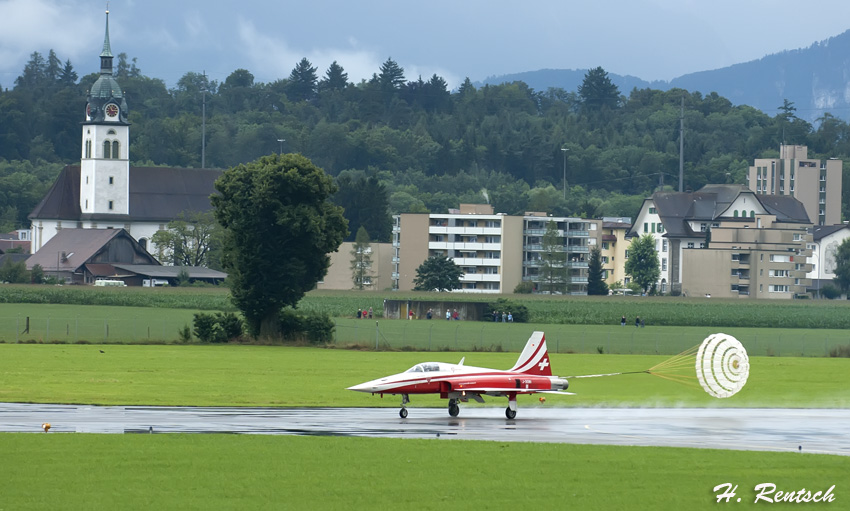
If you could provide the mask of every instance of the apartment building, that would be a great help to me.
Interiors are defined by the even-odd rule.
[[[544,254],[548,249],[566,253],[564,262],[555,264],[555,269],[564,271],[564,288],[558,291],[574,294],[586,294],[588,261],[590,248],[596,245],[601,232],[601,221],[548,216],[544,213],[529,213],[523,216],[494,213],[492,206],[484,204],[461,204],[459,209],[443,214],[403,214],[394,216],[393,235],[393,288],[401,290],[412,290],[417,268],[430,256],[450,257],[464,271],[459,292],[472,293],[512,293],[521,282],[530,282],[539,291],[543,280]],[[553,247],[544,247],[543,239],[549,222],[554,222],[558,233],[558,240]]]
[[[813,296],[818,297],[823,286],[831,284],[835,276],[836,261],[835,256],[838,247],[845,239],[850,238],[850,225],[846,224],[824,226],[814,226],[808,231],[812,236],[812,240],[808,247],[811,251],[811,270],[806,276],[811,282],[810,292]]]
[[[691,295],[732,296],[755,296],[769,298],[788,298],[805,291],[806,279],[805,272],[809,271],[806,258],[810,253],[806,246],[806,230],[811,224],[802,203],[790,195],[758,195],[742,185],[708,185],[695,192],[657,192],[645,200],[626,237],[630,239],[648,233],[655,239],[661,270],[657,288],[661,292],[680,292]],[[750,283],[765,284],[765,280],[741,282],[743,276],[753,276],[751,271],[739,271],[741,257],[751,265],[755,260],[762,264],[764,256],[778,265],[756,266],[756,275],[788,278],[793,280],[771,281],[765,286],[752,287]],[[733,276],[732,251],[736,251],[737,265]],[[772,270],[787,270],[795,273],[786,275]]]
[[[780,157],[771,159],[755,159],[754,165],[749,167],[747,178],[748,187],[758,194],[791,196],[803,203],[809,218],[814,225],[833,225],[841,223],[842,160],[830,159],[825,161],[808,158],[807,147],[798,145],[780,145]]]
[[[602,233],[600,239],[602,261],[605,281],[609,287],[618,282],[625,284],[628,278],[625,274],[625,267],[626,251],[630,242],[625,237],[631,226],[631,218],[602,217]]]
[[[553,292],[576,295],[587,295],[589,257],[592,247],[597,246],[601,232],[601,221],[567,217],[552,217],[542,213],[530,212],[523,216],[523,256],[522,281],[531,282],[535,292]],[[557,241],[551,246],[547,246],[544,240],[550,221],[556,229]],[[547,252],[552,252],[560,257],[555,258],[547,257]]]
[[[761,214],[743,221],[721,221],[719,226],[711,230],[711,239],[708,248],[684,250],[683,255],[684,273],[682,291],[685,296],[701,296],[780,299],[789,299],[806,294],[811,281],[807,276],[813,266],[809,260],[811,253],[810,246],[812,238],[805,224],[779,221],[774,214]]]

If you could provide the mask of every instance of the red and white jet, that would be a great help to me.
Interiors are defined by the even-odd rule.
[[[544,333],[537,331],[532,334],[514,366],[506,371],[463,365],[464,358],[457,364],[434,362],[420,363],[404,372],[352,386],[348,390],[378,394],[402,394],[402,402],[399,414],[401,418],[406,418],[408,414],[406,407],[410,394],[440,394],[441,399],[448,399],[449,416],[456,417],[459,413],[458,402],[467,402],[470,398],[483,404],[482,395],[489,395],[507,397],[510,403],[505,412],[508,419],[515,419],[517,410],[516,395],[521,394],[546,393],[557,393],[568,388],[568,380],[552,375]]]

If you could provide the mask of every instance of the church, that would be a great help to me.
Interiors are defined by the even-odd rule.
[[[31,253],[35,253],[63,229],[124,229],[148,252],[156,254],[156,247],[151,246],[151,238],[157,231],[165,229],[169,221],[193,212],[204,212],[212,209],[209,198],[214,192],[214,182],[221,175],[221,170],[130,166],[128,107],[125,96],[113,74],[113,55],[111,51],[107,10],[103,49],[100,55],[100,75],[89,91],[82,124],[81,159],[79,165],[68,165],[63,169],[46,195],[29,216],[32,223]]]

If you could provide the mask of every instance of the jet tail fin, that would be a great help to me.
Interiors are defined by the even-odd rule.
[[[543,331],[534,331],[520,355],[518,360],[514,367],[509,370],[533,375],[552,376],[547,347]]]

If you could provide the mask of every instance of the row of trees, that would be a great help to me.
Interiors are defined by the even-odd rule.
[[[389,212],[441,212],[462,202],[490,202],[498,212],[513,214],[535,209],[559,215],[632,216],[643,197],[661,184],[677,186],[680,102],[685,99],[685,186],[694,190],[706,183],[745,182],[745,171],[754,158],[776,156],[780,142],[807,144],[815,157],[850,158],[850,125],[828,113],[818,120],[817,128],[796,116],[794,105],[786,101],[774,118],[748,106],[735,106],[719,95],[645,89],[621,93],[600,67],[589,71],[576,92],[556,88],[538,92],[519,82],[477,88],[467,79],[453,92],[440,76],[410,79],[392,58],[384,62],[371,79],[351,83],[341,63],[333,63],[323,74],[305,58],[296,64],[289,76],[269,83],[258,83],[247,69],[234,70],[221,84],[199,73],[187,72],[170,91],[161,80],[144,76],[135,61],[120,53],[115,71],[129,103],[131,123],[131,158],[136,165],[201,166],[201,105],[206,104],[206,164],[223,169],[280,151],[302,153],[338,180],[337,204],[344,206],[351,225],[350,240],[363,224],[375,240],[388,241]],[[0,90],[0,180],[10,176],[11,197],[0,196],[0,221],[16,226],[27,225],[26,216],[35,205],[24,189],[40,197],[62,164],[79,161],[80,149],[79,123],[83,115],[86,92],[98,75],[92,72],[78,80],[73,65],[50,52],[47,59],[34,52],[12,89]],[[29,184],[19,174],[31,174]]]

